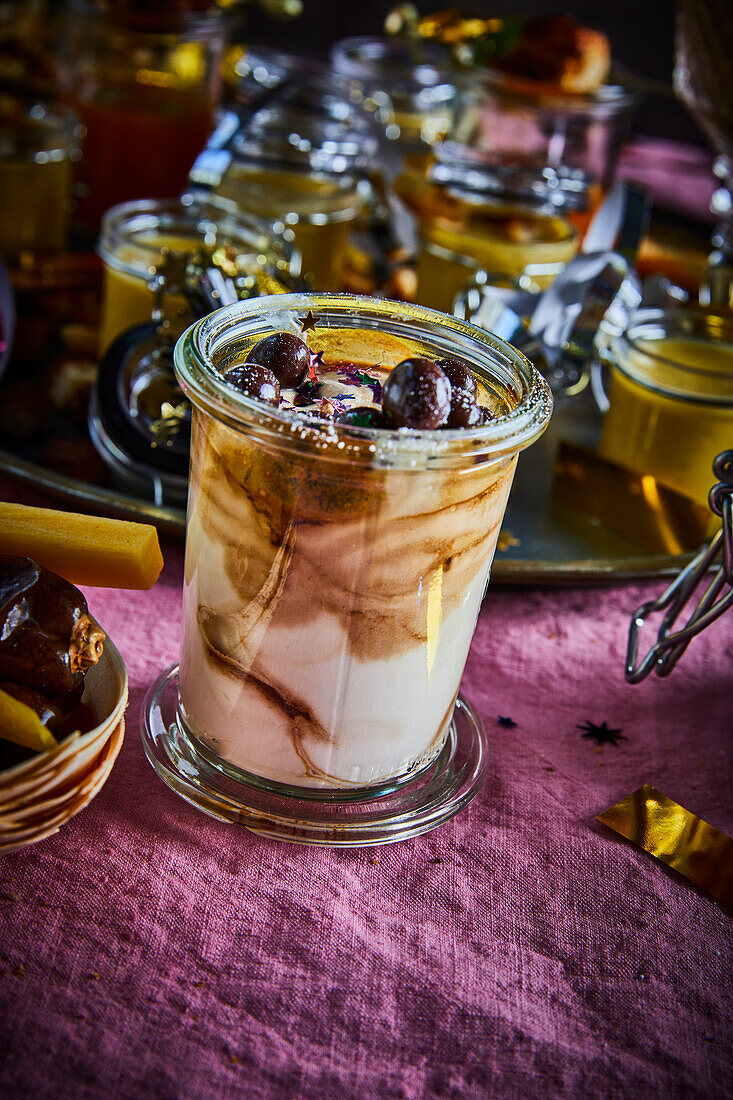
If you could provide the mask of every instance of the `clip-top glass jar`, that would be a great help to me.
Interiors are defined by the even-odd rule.
[[[182,191],[190,168],[210,132],[221,89],[221,62],[231,25],[231,16],[217,7],[204,11],[171,10],[167,5],[143,5],[126,13],[113,12],[92,0],[70,0],[60,16],[59,82],[65,98],[74,107],[86,129],[80,178],[79,220],[96,229],[105,210],[122,202],[147,196],[162,198]]]
[[[22,251],[45,252],[62,250],[65,246],[70,212],[72,167],[79,152],[79,127],[77,118],[65,107],[0,95],[0,255],[12,261]]]
[[[289,243],[266,223],[247,214],[227,215],[220,210],[188,200],[171,199],[161,200],[148,199],[118,205],[105,213],[98,249],[105,269],[99,350],[104,351],[116,336],[131,326],[150,320],[155,306],[155,277],[164,259],[172,254],[183,257],[194,254],[212,254],[218,249],[225,250],[236,274],[269,281],[264,293],[286,289],[278,284],[279,277],[286,281],[298,259]],[[189,305],[179,288],[171,293],[164,292],[162,302],[163,314],[174,330],[180,331],[192,320]]]
[[[384,842],[426,831],[453,815],[477,791],[485,765],[481,727],[457,695],[518,455],[544,431],[552,406],[549,389],[531,364],[513,347],[461,321],[415,306],[353,295],[299,294],[242,303],[215,312],[190,328],[175,347],[176,374],[193,410],[181,665],[159,679],[145,707],[144,745],[153,766],[178,793],[208,812],[268,834],[307,843],[358,844]],[[243,362],[259,340],[277,332],[300,333],[304,316],[313,322],[307,338],[323,364],[360,364],[385,374],[406,356],[461,357],[495,417],[479,427],[444,431],[380,429],[339,424],[259,402],[227,385],[226,370]]]
[[[329,78],[294,72],[285,82],[271,90],[266,103],[258,108],[256,98],[244,123],[231,142],[226,170],[211,192],[210,199],[272,220],[291,231],[302,258],[301,275],[316,289],[340,289],[349,235],[371,194],[366,178],[377,148],[370,117],[358,105],[350,100],[347,87]],[[196,192],[196,180],[192,178],[192,192]]]
[[[733,322],[729,316],[701,308],[683,307],[668,310],[642,309],[632,314],[624,331],[606,340],[600,354],[604,363],[610,368],[609,405],[603,421],[599,447],[599,454],[654,478],[706,506],[711,483],[711,467],[716,454],[730,447],[733,436]]]

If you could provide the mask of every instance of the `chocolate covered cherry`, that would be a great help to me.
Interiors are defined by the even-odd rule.
[[[276,376],[271,370],[257,363],[249,361],[228,369],[224,376],[228,385],[247,395],[264,403],[277,407],[280,399],[280,385]]]
[[[471,401],[476,402],[478,389],[475,377],[467,365],[455,359],[446,358],[435,361],[441,368],[451,384],[452,400],[456,399],[461,394],[465,394]]]
[[[382,409],[388,427],[432,430],[445,424],[449,415],[451,402],[451,385],[443,370],[433,361],[426,358],[417,357],[404,360],[392,369],[384,384],[382,398]]]
[[[347,409],[335,419],[338,424],[348,425],[373,429],[383,428],[386,426],[384,418],[380,409],[372,406],[358,406]]]
[[[285,332],[278,332],[262,339],[254,346],[247,357],[247,361],[263,366],[272,372],[283,387],[297,387],[304,379],[310,363],[310,350],[305,342],[293,334]]]

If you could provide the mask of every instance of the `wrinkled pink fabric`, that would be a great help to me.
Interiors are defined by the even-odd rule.
[[[131,684],[127,737],[111,777],[95,801],[49,840],[0,860],[0,1095],[15,1098],[145,1098],[522,1097],[721,1097],[733,1094],[731,914],[692,885],[597,823],[593,816],[648,781],[718,827],[733,833],[730,737],[733,670],[733,613],[694,642],[671,679],[628,687],[622,673],[629,612],[661,583],[606,588],[490,590],[482,611],[462,687],[489,730],[492,754],[488,781],[466,812],[431,834],[387,847],[349,851],[305,848],[262,840],[240,828],[216,823],[172,795],[144,759],[137,725],[142,697],[153,677],[178,656],[182,547],[168,543],[164,574],[151,593],[87,589],[89,605],[126,658]],[[622,728],[627,740],[599,751],[575,727],[588,719]],[[499,728],[496,715],[512,716],[515,729]]]

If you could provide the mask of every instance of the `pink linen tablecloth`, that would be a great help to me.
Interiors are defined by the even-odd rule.
[[[175,797],[158,780],[142,755],[138,719],[143,694],[158,671],[176,659],[180,633],[181,546],[165,544],[166,569],[152,593],[86,590],[90,606],[126,659],[131,687],[126,740],[111,777],[94,802],[50,840],[0,860],[0,1097],[141,1098],[524,1097],[723,1097],[733,1095],[732,913],[594,820],[594,816],[647,781],[728,833],[733,832],[731,759],[733,615],[722,619],[694,642],[670,680],[627,686],[622,673],[629,612],[660,583],[599,589],[489,590],[479,621],[462,688],[489,730],[492,754],[488,781],[468,810],[432,834],[386,847],[356,850],[316,849],[265,841],[238,827],[217,824]],[[621,728],[626,740],[599,750],[575,728],[588,719]],[[498,726],[497,715],[513,717],[513,729]]]

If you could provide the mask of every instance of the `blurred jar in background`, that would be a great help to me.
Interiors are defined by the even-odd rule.
[[[155,304],[155,276],[168,255],[185,260],[195,254],[205,268],[208,258],[236,279],[252,282],[252,293],[273,293],[288,289],[280,280],[290,276],[293,255],[290,245],[265,223],[244,214],[225,216],[221,211],[178,199],[156,200],[137,200],[112,208],[104,214],[98,250],[104,264],[104,282],[100,336],[100,352],[104,351],[115,338],[129,327],[150,320]],[[178,287],[176,292],[164,294],[162,304],[165,318],[175,331],[183,329],[192,320],[189,303]],[[246,285],[240,289],[240,297],[247,297]]]
[[[195,164],[189,183],[192,194],[208,193],[210,202],[271,220],[282,233],[290,232],[301,257],[301,275],[316,290],[340,290],[349,238],[370,200],[371,191],[367,178],[378,148],[371,121],[359,102],[352,102],[348,87],[328,77],[301,71],[297,65],[279,82],[268,87],[264,77],[262,95],[247,85],[247,106],[240,116],[231,111],[232,135],[225,150],[216,147],[216,137]],[[225,116],[220,124],[224,129],[229,121]],[[269,58],[263,57],[264,72]]]
[[[588,199],[582,215],[575,215],[576,226],[583,231],[606,189],[613,183],[620,145],[629,135],[633,112],[638,102],[637,93],[618,85],[603,85],[591,94],[563,93],[511,74],[479,68],[472,70],[473,85],[459,87],[453,133],[461,143],[487,153],[508,169],[515,164],[521,172],[531,165],[539,176],[545,169],[557,173],[573,170],[584,181]]]
[[[409,158],[405,171],[396,182],[397,193],[418,218],[419,233],[417,301],[422,304],[451,313],[456,296],[465,289],[478,269],[486,271],[490,283],[497,285],[520,285],[527,290],[539,290],[549,285],[578,249],[578,236],[567,215],[584,201],[583,190],[573,173],[537,175],[533,169],[504,168],[502,164],[451,141],[439,146],[434,157]]]
[[[64,107],[0,94],[0,255],[12,262],[23,252],[57,252],[65,249],[70,212],[72,171],[79,154],[79,125],[75,115]]]
[[[181,10],[177,5],[127,5],[110,12],[90,0],[68,0],[59,17],[59,83],[65,99],[74,107],[86,129],[80,177],[79,220],[94,228],[107,208],[125,201],[146,196],[163,197],[181,192],[192,164],[207,139],[221,91],[221,62],[232,24],[230,16],[217,7],[201,11]]]
[[[391,188],[396,177],[404,171],[407,157],[427,153],[448,134],[452,124],[457,72],[449,67],[447,50],[435,45],[395,38],[349,37],[336,43],[331,52],[332,66],[337,73],[360,91],[368,108],[374,113],[383,135],[380,152],[380,161],[385,173],[387,187]],[[398,203],[390,202],[396,237],[409,251],[414,251],[416,239],[414,221]]]
[[[706,506],[712,482],[712,461],[719,452],[729,448],[733,439],[733,320],[723,311],[687,306],[669,310],[641,309],[631,314],[624,331],[611,337],[600,350],[602,360],[610,370],[609,407],[604,416],[598,450],[602,456],[652,477]],[[655,500],[654,484],[644,487],[650,504]],[[711,520],[711,532],[721,524],[715,516]]]

